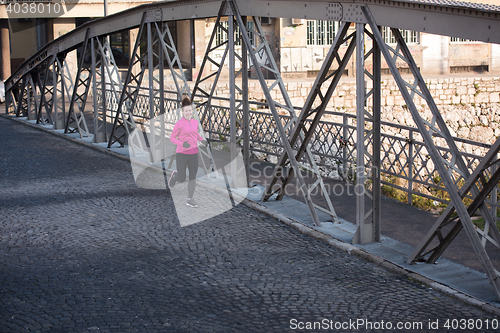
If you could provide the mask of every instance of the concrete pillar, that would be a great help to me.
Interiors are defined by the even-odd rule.
[[[444,36],[421,33],[421,46],[423,47],[422,56],[422,65],[421,72],[424,74],[445,74],[449,73],[449,49],[450,37]]]
[[[9,29],[8,19],[0,19],[0,32],[1,54],[1,79],[5,81],[11,74],[10,50]]]
[[[176,46],[178,54],[184,70],[189,72],[191,68],[191,36],[190,32],[191,28],[190,26],[191,24],[190,20],[186,20],[182,21],[178,21],[176,26],[177,40],[177,44]]]
[[[490,50],[491,58],[491,65],[489,71],[491,73],[496,73],[496,74],[500,73],[500,45],[496,44],[491,44],[491,52]]]
[[[196,68],[193,68],[192,79],[195,82],[198,76],[203,76],[203,73],[199,72],[208,44],[211,35],[213,30],[214,24],[210,24],[210,19],[204,20],[195,20],[195,46],[196,44],[195,53],[195,59],[194,63]],[[210,64],[205,67],[205,74],[210,71]]]

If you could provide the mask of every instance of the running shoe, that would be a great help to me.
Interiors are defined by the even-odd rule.
[[[186,205],[194,208],[198,207],[198,206],[194,200],[193,198],[188,198],[186,204]]]
[[[168,184],[170,188],[173,188],[175,186],[176,182],[177,178],[176,180],[177,171],[173,171],[169,179]]]

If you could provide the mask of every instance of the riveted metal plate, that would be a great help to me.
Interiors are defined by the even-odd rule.
[[[230,5],[226,2],[224,2],[223,7],[223,11],[222,9],[223,16],[225,16],[234,15],[233,11]]]
[[[361,9],[362,5],[353,3],[349,3],[351,4],[344,4],[343,7],[343,18],[342,20],[346,22],[367,23],[366,19],[365,18]]]
[[[155,9],[153,10],[148,10],[146,13],[146,17],[145,21],[146,23],[157,22],[162,21],[162,9]]]
[[[89,38],[91,38],[96,37],[97,33],[96,35],[96,31],[95,27],[90,27],[88,28],[89,30],[89,36],[88,34]]]
[[[40,53],[33,59],[28,63],[29,70],[30,70],[36,67],[40,64],[46,59],[53,54],[53,49],[51,48],[52,49],[48,49],[43,52]]]
[[[65,49],[65,48],[63,44],[61,43],[60,43],[55,47],[56,51],[55,53],[58,54],[66,50]]]
[[[341,4],[339,3],[328,3],[327,7],[326,8],[326,14],[327,20],[336,21],[341,21],[342,19],[343,13],[343,9]]]

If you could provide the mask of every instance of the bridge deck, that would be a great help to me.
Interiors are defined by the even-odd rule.
[[[383,238],[382,243],[374,243],[363,246],[355,245],[359,248],[404,268],[478,299],[484,302],[500,307],[500,303],[496,300],[493,288],[483,272],[483,268],[477,260],[464,233],[460,234],[436,265],[421,264],[409,265],[405,263],[408,256],[437,218],[434,214],[414,208],[386,197],[382,202]],[[332,195],[331,199],[341,220],[341,224],[335,225],[328,222],[323,223],[323,228],[315,228],[310,215],[300,193],[293,194],[297,184],[292,184],[287,191],[288,195],[281,202],[271,201],[264,203],[260,199],[263,190],[261,186],[270,181],[271,165],[257,160],[252,162],[251,175],[252,182],[258,186],[252,189],[248,194],[249,199],[268,208],[273,211],[284,215],[349,244],[355,229],[355,225],[349,221],[355,221],[355,214],[356,200],[353,187],[344,183],[330,179],[324,179],[325,183],[335,188],[338,194],[342,189],[344,195]],[[197,201],[201,202],[213,200],[214,192],[199,190]],[[490,249],[491,260],[497,266],[500,262],[500,251]],[[46,134],[36,133],[43,136],[43,146],[50,145]],[[119,171],[126,179],[133,174],[129,171]],[[0,118],[3,129],[9,124],[4,118]],[[214,221],[224,220],[224,213],[219,217],[215,217]],[[242,217],[232,214],[232,218],[239,221]],[[165,216],[160,220],[170,222],[171,218]],[[7,216],[7,218],[16,221],[16,216]],[[62,218],[59,223],[64,224],[66,219]],[[327,216],[322,216],[324,222],[328,220]],[[321,199],[319,196],[314,198],[315,202]],[[20,135],[20,140],[29,140]],[[211,223],[207,220],[198,224]],[[77,169],[67,171],[77,173]],[[127,149],[120,152],[126,155]],[[113,221],[119,217],[110,217]],[[80,163],[87,164],[83,159]],[[133,184],[131,190],[137,187]],[[98,216],[103,215],[97,211]],[[18,131],[23,131],[21,126]],[[11,200],[8,195],[6,200]],[[59,159],[53,156],[50,158]],[[36,187],[32,190],[37,191]]]

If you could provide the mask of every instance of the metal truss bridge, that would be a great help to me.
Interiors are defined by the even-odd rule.
[[[354,166],[356,187],[365,189],[356,197],[357,231],[352,241],[361,244],[380,241],[381,172],[394,174],[407,180],[439,187],[447,191],[450,199],[448,206],[408,259],[409,263],[420,261],[435,263],[461,230],[465,232],[497,295],[500,300],[500,272],[493,265],[488,254],[491,249],[500,248],[500,236],[497,226],[497,186],[500,179],[497,156],[500,149],[500,139],[481,157],[463,153],[457,147],[457,139],[452,137],[399,29],[404,29],[500,44],[500,7],[444,0],[399,1],[377,0],[346,1],[242,0],[186,0],[157,2],[141,6],[87,23],[48,44],[25,62],[6,82],[6,111],[84,137],[92,137],[93,142],[107,142],[108,147],[128,146],[137,154],[144,150],[131,135],[140,127],[153,127],[154,117],[176,110],[183,94],[189,95],[196,103],[201,115],[200,121],[213,143],[222,137],[241,146],[247,168],[252,151],[270,152],[279,156],[272,181],[267,187],[261,200],[280,199],[285,195],[285,188],[292,180],[297,182],[316,226],[322,225],[317,211],[326,212],[334,222],[338,219],[320,174],[320,165],[326,158]],[[292,104],[260,22],[260,17],[272,17],[340,21],[340,27],[303,107],[297,108]],[[188,84],[168,25],[162,22],[216,17],[215,25],[199,73],[209,65],[218,68],[213,73],[198,77],[192,90]],[[381,60],[387,63],[416,125],[409,140],[383,135],[381,118]],[[323,115],[335,113],[326,109],[350,59],[355,56],[357,107],[355,127],[326,121]],[[125,77],[121,80],[107,36],[116,32],[138,28],[138,35]],[[248,100],[249,84],[248,70],[253,65],[266,101],[260,104]],[[229,69],[229,99],[216,97],[215,90],[226,61]],[[76,49],[80,50],[76,77],[71,78],[65,61],[67,54]],[[397,144],[417,150],[412,154],[391,153],[384,147]],[[397,46],[385,44],[380,27],[391,27]],[[439,185],[414,175],[426,167],[428,176],[438,173],[440,179]],[[92,100],[92,134],[84,116],[89,95]],[[415,101],[418,95],[433,116],[426,119]],[[396,63],[404,62],[411,72],[410,78],[400,76]],[[470,217],[478,212],[482,215],[486,225],[480,228],[474,225]],[[167,91],[164,86],[167,75],[174,81],[175,91]],[[303,176],[304,168],[314,175],[314,183],[308,185]],[[322,194],[322,206],[314,202],[311,194],[316,189]],[[219,32],[234,37],[218,44],[216,36]],[[212,50],[224,50],[222,59],[213,57]],[[147,51],[141,54],[137,51],[145,38]],[[154,142],[148,142],[152,150],[163,149]],[[404,172],[390,169],[398,162]],[[255,106],[264,106],[268,111],[255,111]],[[333,146],[321,146],[330,137]],[[272,75],[273,79],[265,79],[264,70]],[[342,45],[348,45],[345,52],[339,52]],[[255,22],[250,30],[247,20]],[[203,152],[210,157],[211,149]],[[250,35],[258,41],[253,44]]]

